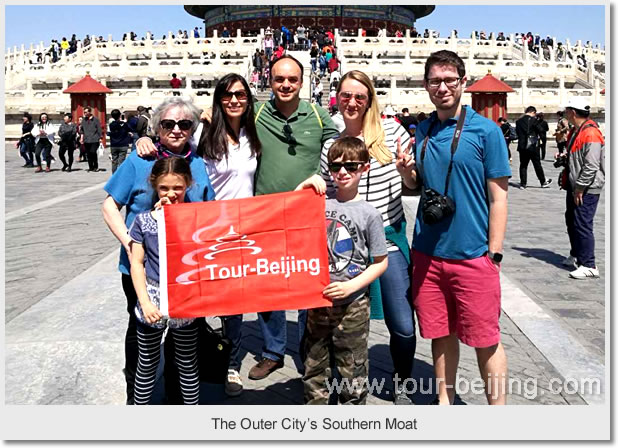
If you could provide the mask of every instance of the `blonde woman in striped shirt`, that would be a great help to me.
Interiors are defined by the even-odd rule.
[[[347,73],[340,80],[337,90],[337,104],[343,116],[346,127],[341,136],[358,137],[364,141],[370,153],[370,171],[361,178],[359,189],[360,196],[375,207],[382,214],[388,246],[388,269],[371,288],[372,302],[381,296],[385,322],[390,332],[390,350],[394,367],[394,404],[412,404],[403,386],[406,379],[411,378],[416,345],[414,312],[409,297],[410,280],[408,272],[409,260],[409,246],[405,234],[406,224],[401,196],[402,188],[402,179],[397,168],[398,142],[401,148],[408,148],[410,137],[406,130],[393,119],[381,120],[377,96],[371,80],[364,72],[354,70]],[[331,139],[324,144],[321,160],[321,174],[326,183],[328,195],[334,193],[334,185],[327,166],[327,153],[334,140]]]

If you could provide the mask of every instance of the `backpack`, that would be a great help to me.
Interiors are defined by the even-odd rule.
[[[509,141],[514,141],[518,140],[518,138],[515,127],[513,126],[509,123],[507,123],[509,127],[508,136]]]

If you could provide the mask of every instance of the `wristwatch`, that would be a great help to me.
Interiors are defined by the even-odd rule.
[[[488,250],[488,255],[490,259],[497,263],[501,263],[501,262],[503,258],[503,254],[501,253],[493,253],[489,251]]]

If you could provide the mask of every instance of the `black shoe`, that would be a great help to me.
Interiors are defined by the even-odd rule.
[[[66,172],[71,172],[72,170],[70,166],[68,168],[67,166]]]
[[[547,179],[541,186],[541,188],[550,188],[550,184],[554,181],[551,179]]]
[[[67,170],[67,166],[66,165],[62,167],[61,171],[66,171]]]

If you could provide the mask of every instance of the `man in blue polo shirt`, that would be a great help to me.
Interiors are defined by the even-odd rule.
[[[461,97],[467,80],[464,63],[458,55],[448,50],[431,53],[425,64],[424,86],[437,110],[417,127],[414,157],[400,151],[398,163],[407,187],[422,189],[413,242],[413,276],[412,295],[422,337],[432,339],[432,351],[438,394],[434,404],[452,404],[455,396],[454,388],[459,357],[459,341],[475,348],[487,399],[490,404],[504,404],[507,366],[506,356],[500,341],[499,319],[501,294],[499,277],[502,247],[507,221],[507,197],[508,179],[511,175],[506,145],[499,127],[467,106],[461,106]]]

